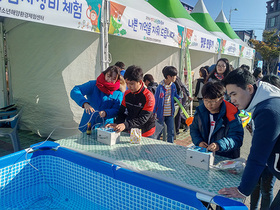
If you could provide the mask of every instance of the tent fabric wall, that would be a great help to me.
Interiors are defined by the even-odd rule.
[[[240,58],[240,59],[239,63],[241,67],[242,64],[248,65],[250,67],[250,71],[253,72],[253,60],[252,60],[245,58]]]
[[[199,69],[202,67],[207,65],[210,66],[216,63],[216,57],[214,53],[201,52],[199,51],[194,50],[190,50],[191,63],[192,71],[194,72],[193,79],[194,80],[198,78],[199,78]]]
[[[21,121],[21,129],[27,129],[37,133],[42,136],[46,137],[55,129],[51,137],[55,139],[68,136],[78,132],[77,127],[83,111],[69,96],[72,88],[77,84],[81,84],[97,77],[101,71],[99,49],[99,34],[85,32],[76,30],[11,19],[6,18],[4,24],[7,31],[8,54],[12,71],[12,82],[14,102],[23,107],[24,111]],[[75,128],[77,129],[62,129],[62,127],[69,128]]]
[[[239,66],[239,59],[241,58],[237,57],[228,55],[222,55],[222,58],[226,58],[230,61],[229,62],[233,67],[234,68],[240,67]]]
[[[165,46],[157,44],[153,44],[145,42],[128,39],[110,35],[109,38],[110,48],[110,52],[112,56],[112,61],[110,65],[112,65],[118,61],[124,62],[127,67],[131,65],[136,65],[142,68],[144,73],[148,73],[153,75],[156,81],[159,81],[163,79],[162,72],[163,67],[167,65],[171,65],[176,67],[179,71],[180,52],[179,48]]]

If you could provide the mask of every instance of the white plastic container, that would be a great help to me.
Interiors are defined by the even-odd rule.
[[[210,166],[212,166],[214,163],[214,156],[213,152],[209,151],[206,150],[206,148],[198,147],[199,146],[195,146],[187,149],[187,154],[186,163],[193,166],[198,167],[205,170],[209,170]]]
[[[112,146],[110,145],[114,145],[120,141],[120,133],[116,133],[112,128],[97,128],[97,141],[99,141],[99,142]]]

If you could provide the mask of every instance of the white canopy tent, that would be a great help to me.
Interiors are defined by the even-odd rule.
[[[5,14],[3,24],[7,46],[8,65],[6,66],[10,73],[10,90],[15,103],[25,108],[21,122],[21,128],[31,130],[42,136],[47,136],[55,129],[51,137],[55,139],[65,137],[78,132],[77,128],[83,111],[70,97],[70,92],[74,85],[83,83],[97,78],[104,67],[109,65],[108,55],[105,55],[109,44],[109,49],[112,59],[110,65],[118,61],[122,61],[128,66],[133,64],[141,66],[145,73],[150,72],[158,82],[163,78],[161,71],[164,66],[169,65],[175,66],[179,69],[182,62],[182,56],[180,48],[183,44],[178,41],[179,29],[184,27],[168,18],[162,14],[144,0],[112,0],[112,2],[125,5],[126,9],[122,28],[126,33],[119,32],[108,37],[109,42],[99,33],[89,33],[88,31],[102,32],[102,24],[97,25],[88,17],[89,8],[85,0],[83,0],[83,12],[79,20],[64,22],[63,15],[60,20],[52,17],[61,14],[46,14],[42,18],[40,14],[31,23],[28,17],[22,17]],[[161,36],[150,33],[143,35],[143,31],[139,30],[137,34],[132,31],[132,27],[128,26],[132,18],[141,20],[148,18],[152,26],[162,26],[169,36]],[[195,51],[191,56],[194,61],[199,58],[205,62],[213,62],[212,53]],[[0,6],[11,6],[7,2],[1,1]],[[27,5],[28,11],[36,14],[37,10],[33,10]],[[107,1],[103,0],[102,6],[107,8]],[[100,0],[91,0],[99,5]],[[95,11],[101,8],[96,6]],[[0,83],[1,87],[5,85]]]
[[[11,93],[15,103],[24,108],[21,124],[21,129],[31,130],[46,138],[54,129],[55,131],[50,137],[56,139],[72,135],[78,131],[77,127],[84,110],[78,106],[70,97],[70,90],[77,84],[81,84],[90,80],[96,79],[102,70],[101,55],[101,41],[99,33],[88,33],[87,31],[75,30],[68,28],[33,22],[6,17],[3,22],[7,46],[7,52],[9,59],[8,67],[11,71],[10,77]],[[119,60],[125,62],[127,66],[133,64],[141,66],[145,72],[150,72],[160,79],[162,78],[161,68],[166,65],[180,66],[180,48],[172,46],[137,40],[124,38],[117,36],[110,35],[110,49],[113,59],[111,64]],[[151,6],[146,4],[147,9],[143,8],[146,13],[151,7],[154,14],[159,15],[158,19],[163,19],[173,24],[171,20],[165,17]],[[142,7],[146,2],[143,0]],[[174,23],[177,29],[177,24]]]

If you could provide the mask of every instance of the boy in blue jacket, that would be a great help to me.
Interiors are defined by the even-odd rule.
[[[239,113],[238,109],[232,104],[224,100],[225,89],[220,82],[208,82],[203,86],[202,90],[203,104],[197,107],[194,117],[194,119],[190,127],[190,134],[192,138],[193,143],[198,146],[206,148],[211,151],[216,152],[216,154],[222,156],[230,158],[238,158],[240,155],[240,148],[243,142],[244,131],[241,120],[238,115]]]
[[[231,101],[239,110],[244,109],[244,110],[252,113],[252,122],[254,129],[251,146],[245,169],[243,173],[240,185],[238,187],[224,188],[219,191],[219,193],[230,197],[244,198],[252,193],[263,171],[267,166],[272,174],[275,175],[278,180],[280,179],[280,113],[279,109],[280,105],[280,89],[268,83],[260,81],[255,84],[255,80],[252,74],[248,70],[236,69],[228,74],[223,82],[227,90],[228,95],[231,97]],[[279,190],[269,209],[280,209],[280,190]]]
[[[174,113],[175,109],[174,102],[174,96],[179,99],[181,99],[180,98],[177,93],[176,85],[174,83],[176,79],[177,75],[177,70],[175,67],[171,66],[165,66],[162,71],[163,74],[165,78],[163,81],[161,81],[155,92],[155,104],[154,113],[155,113],[159,123],[163,125],[163,123],[165,123],[167,127],[167,141],[171,143],[175,142],[174,141]],[[160,139],[162,132],[162,130],[159,135],[155,138]]]

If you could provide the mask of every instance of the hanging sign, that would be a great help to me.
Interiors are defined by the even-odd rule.
[[[151,14],[147,14],[130,7],[125,6],[115,2],[110,1],[110,21],[109,34],[111,34],[128,38],[144,41],[165,45],[176,47],[180,47],[182,39],[182,33],[181,29],[176,23],[156,17]]]
[[[82,30],[98,32],[100,31],[100,22],[101,14],[102,0],[0,0],[0,16],[24,20],[33,22],[37,22],[47,24]]]
[[[223,40],[223,44],[221,53],[227,55],[229,55],[239,57],[240,53],[240,49],[239,46],[241,46],[237,43],[227,40]]]
[[[187,37],[189,49],[214,53],[218,53],[219,47],[219,43],[217,38],[211,35],[203,33],[199,31],[190,29],[188,27],[189,33],[188,32]],[[190,33],[190,30],[191,31],[193,32]]]

